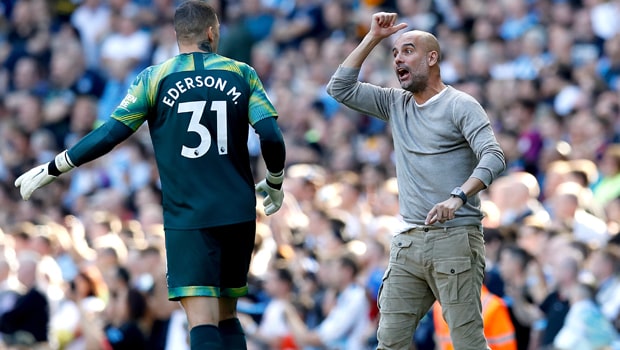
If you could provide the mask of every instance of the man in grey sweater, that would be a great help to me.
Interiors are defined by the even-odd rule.
[[[395,24],[396,14],[380,12],[373,15],[370,30],[363,39],[338,68],[327,86],[328,93],[341,103],[359,112],[373,116],[388,122],[393,134],[400,212],[408,228],[392,238],[389,265],[384,276],[379,298],[381,316],[377,335],[379,342],[378,349],[409,349],[414,331],[435,300],[441,302],[444,317],[448,323],[456,350],[480,350],[489,349],[483,333],[480,296],[484,270],[484,244],[481,224],[482,216],[478,192],[486,188],[505,168],[504,155],[496,139],[485,111],[473,97],[442,82],[439,65],[441,53],[438,41],[432,34],[416,30],[405,32],[395,42],[393,48],[394,68],[402,89],[380,87],[358,81],[359,72],[364,61],[376,45],[396,32],[405,28],[406,24]]]

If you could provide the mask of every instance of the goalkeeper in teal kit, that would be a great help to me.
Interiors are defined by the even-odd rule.
[[[285,159],[285,148],[281,132],[276,122],[277,114],[253,68],[247,65],[216,54],[219,37],[219,21],[213,8],[204,1],[187,0],[176,9],[174,20],[180,54],[160,65],[148,67],[137,76],[126,96],[113,113],[109,121],[86,136],[73,147],[58,154],[52,162],[35,167],[14,181],[24,200],[29,199],[33,191],[51,182],[59,175],[105,154],[134,133],[144,122],[148,123],[162,187],[169,299],[180,301],[187,315],[192,349],[246,349],[245,338],[236,314],[237,298],[247,293],[247,276],[254,243],[256,215],[256,191],[266,194],[263,202],[266,214],[271,215],[279,209],[283,200],[282,182]],[[255,186],[251,170],[247,141],[250,124],[258,134],[267,170],[266,178]]]

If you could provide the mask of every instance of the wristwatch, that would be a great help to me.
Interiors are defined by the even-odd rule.
[[[467,202],[467,196],[463,190],[459,187],[456,187],[452,190],[451,195],[451,196],[460,198],[462,201],[464,206]]]

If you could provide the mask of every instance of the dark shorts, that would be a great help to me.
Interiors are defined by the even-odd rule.
[[[195,230],[166,230],[167,279],[169,300],[178,301],[183,297],[197,296],[218,297],[239,297],[247,294],[247,279],[254,243],[256,227],[255,221],[236,224]]]

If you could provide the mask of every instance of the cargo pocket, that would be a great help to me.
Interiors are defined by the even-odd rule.
[[[390,263],[396,263],[402,265],[406,263],[406,250],[412,245],[412,241],[405,235],[399,234],[392,238],[390,253]]]
[[[377,294],[377,306],[380,311],[381,308],[381,297],[385,282],[389,275],[391,268],[391,267],[389,264],[382,277],[382,281]]]
[[[469,258],[453,258],[451,259],[442,259],[434,262],[435,280],[442,304],[449,303],[453,304],[467,302],[471,301],[472,292],[471,289],[471,262]]]

